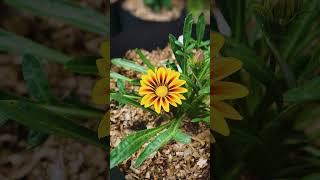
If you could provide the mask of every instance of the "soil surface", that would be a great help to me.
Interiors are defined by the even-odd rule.
[[[144,0],[125,0],[122,5],[123,9],[128,11],[135,16],[141,19],[149,21],[166,22],[178,19],[180,16],[184,7],[184,1],[182,0],[172,0],[172,9],[161,8],[159,12],[155,12],[150,8],[148,6],[144,5]]]
[[[134,167],[134,162],[143,149],[143,147],[131,157],[118,166],[125,173],[126,179],[130,180],[153,179],[209,179],[210,159],[210,131],[206,124],[191,123],[189,119],[185,119],[182,126],[183,131],[193,137],[191,144],[182,144],[175,141],[170,141],[169,143],[153,154],[138,168]],[[120,106],[117,103],[113,102],[111,106],[111,119],[110,140],[111,148],[113,148],[126,136],[138,130],[141,130],[158,126],[161,124],[165,123],[164,120],[140,109],[129,105],[124,105]],[[160,66],[162,61],[168,59],[173,59],[171,48],[167,47],[163,49],[158,49],[151,52],[146,51],[142,51],[151,62],[154,65]],[[125,58],[130,59],[141,65],[142,62],[137,54],[132,49],[126,53]],[[137,78],[141,75],[128,70],[113,67],[113,70],[117,71],[122,74],[133,78]],[[134,87],[128,84],[126,88],[136,92],[139,87]],[[111,90],[117,90],[116,83],[111,80]]]

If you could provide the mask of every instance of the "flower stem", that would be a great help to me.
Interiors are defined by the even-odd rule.
[[[284,74],[285,79],[288,87],[291,88],[297,87],[296,86],[296,81],[293,73],[288,64],[284,61],[279,52],[275,47],[269,38],[263,32],[263,35],[265,39],[268,46],[273,54],[275,58],[278,62]]]

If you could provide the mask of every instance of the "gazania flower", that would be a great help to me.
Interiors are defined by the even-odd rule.
[[[177,104],[182,104],[181,100],[187,99],[181,94],[187,92],[187,88],[180,87],[187,82],[179,79],[180,73],[170,69],[166,69],[161,67],[153,71],[149,69],[147,74],[142,75],[140,83],[142,84],[139,90],[139,94],[144,97],[141,100],[141,105],[144,105],[145,107],[149,107],[153,105],[156,112],[160,113],[162,108],[167,112],[169,112],[169,105],[177,107]]]
[[[211,74],[211,79],[213,80],[211,86],[211,105],[212,115],[211,128],[215,131],[223,135],[228,136],[230,132],[229,128],[226,122],[226,118],[235,120],[239,120],[243,117],[230,105],[222,101],[225,100],[231,100],[241,98],[247,96],[248,92],[247,88],[239,84],[231,82],[221,81],[223,79],[241,69],[242,65],[241,61],[237,59],[230,57],[218,57],[219,50],[220,50],[224,43],[224,38],[220,35],[212,32],[211,37],[211,41],[213,45],[212,49],[213,55],[213,66]]]
[[[96,82],[96,83],[92,91],[92,98],[93,102],[99,105],[104,105],[108,104],[109,98],[108,94],[109,90],[108,91],[109,77],[109,69],[108,71],[109,63],[109,41],[105,41],[101,44],[100,51],[102,58],[96,60],[97,67],[99,72],[99,74],[102,78]],[[109,129],[109,112],[107,112],[102,119],[99,124],[98,131],[98,137],[100,138],[105,137],[108,135]]]

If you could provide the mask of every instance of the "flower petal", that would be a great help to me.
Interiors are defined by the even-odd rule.
[[[213,87],[211,91],[212,99],[210,100],[228,100],[241,98],[247,96],[249,92],[248,93],[248,89],[244,86],[236,83],[230,82],[218,81],[213,83]]]
[[[100,105],[104,105],[108,103],[109,101],[109,90],[108,88],[109,80],[108,78],[105,78],[98,80],[95,85],[92,91],[92,99],[94,103]]]
[[[166,112],[169,112],[169,100],[168,102],[167,98],[163,97],[160,99],[161,105]]]
[[[109,64],[107,59],[97,59],[96,62],[97,67],[99,74],[101,77],[105,77],[109,78],[109,74],[108,67],[109,69]]]
[[[167,86],[170,88],[180,87],[181,86],[185,84],[187,82],[184,80],[178,80],[180,79],[173,81]]]
[[[156,96],[155,94],[148,94],[144,96],[141,100],[140,104],[145,106],[146,108],[152,105],[153,101],[155,100]]]
[[[161,98],[157,97],[154,102],[154,106],[155,110],[159,115],[161,111],[161,106],[160,99]]]
[[[101,138],[108,136],[110,127],[110,122],[109,124],[110,115],[108,111],[103,117],[99,124],[98,129],[98,137]]]
[[[157,74],[157,78],[159,85],[163,85],[164,84],[167,77],[167,75],[166,70],[162,67],[160,67],[157,71],[156,76]]]
[[[110,42],[109,41],[105,41],[101,44],[100,49],[100,53],[102,56],[103,57],[109,59],[108,57],[110,54],[110,47],[109,49],[110,45]]]
[[[212,72],[211,75],[214,76],[210,78],[214,80],[215,81],[217,81],[222,79],[234,73],[240,69],[241,69],[242,65],[242,63],[240,60],[230,57],[224,57],[222,58],[215,58],[213,64]]]
[[[169,102],[172,106],[177,107],[177,105],[174,98],[172,97],[174,96],[167,95],[166,97]]]
[[[152,88],[149,86],[142,86],[141,88],[140,86],[139,93],[141,96],[149,94],[153,94],[154,92],[153,88]]]
[[[181,105],[182,103],[181,99],[180,98],[177,94],[172,94],[174,93],[171,94],[170,92],[168,96],[172,97],[174,99],[174,103],[175,101],[176,103]]]
[[[179,93],[185,93],[189,91],[185,88],[180,87],[176,87],[168,90],[170,91],[168,92],[176,94]]]
[[[225,136],[228,136],[230,134],[230,130],[227,123],[226,122],[226,121],[220,112],[218,111],[214,108],[212,108],[212,113],[211,128],[215,131]]]
[[[235,120],[241,120],[242,118],[240,114],[231,106],[226,103],[219,101],[214,101],[213,103],[213,107],[222,114],[223,117]]]
[[[214,56],[218,56],[217,55],[222,47],[223,47],[225,41],[223,36],[221,34],[213,32],[211,32],[210,35],[211,46],[210,48],[212,52],[211,54]]]

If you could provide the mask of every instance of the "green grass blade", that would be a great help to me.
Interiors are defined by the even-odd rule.
[[[182,118],[181,117],[175,120],[174,121],[167,130],[165,130],[162,132],[152,140],[144,150],[139,156],[135,162],[135,166],[138,167],[142,164],[144,160],[154,152],[158,150],[160,147],[168,142],[173,138],[176,133],[178,129]]]
[[[109,33],[108,23],[109,23],[107,19],[104,15],[97,12],[89,8],[82,7],[70,2],[66,0],[27,0],[29,1],[23,0],[5,0],[5,2],[10,5],[19,9],[28,11],[34,14],[41,16],[45,16],[57,19],[68,24],[75,26],[84,30],[102,35],[105,37],[107,37]]]
[[[22,101],[8,100],[0,100],[0,113],[2,113],[9,118],[16,121],[21,124],[25,125],[31,129],[39,132],[57,135],[81,141],[97,146],[107,149],[107,144],[101,144],[96,133],[88,128],[78,125],[70,120],[64,117],[49,111],[35,104],[27,102]]]
[[[136,49],[136,51],[138,54],[140,58],[143,62],[146,66],[147,65],[148,68],[154,71],[155,69],[153,65],[151,63],[149,59],[147,59],[140,49]]]
[[[169,125],[170,124],[166,124],[159,127],[145,130],[137,132],[126,137],[122,140],[116,148],[111,151],[110,158],[110,169],[111,169],[116,166],[123,161],[127,159],[134,153],[146,142],[152,137],[161,131]]]
[[[0,28],[0,51],[3,51],[19,55],[31,54],[43,59],[54,62],[62,64],[66,63],[70,58],[67,56],[63,54],[58,51],[48,48],[38,43],[32,41],[23,37],[19,36]]]
[[[124,59],[118,58],[116,58],[111,60],[112,64],[116,65],[120,67],[122,67],[126,69],[132,70],[143,73],[147,73],[147,69],[144,67],[137,64],[132,61],[131,61]]]
[[[284,94],[284,97],[285,101],[295,103],[300,103],[310,101],[319,101],[320,99],[320,77],[317,77],[310,82],[301,87],[291,89]]]
[[[75,73],[89,75],[99,75],[96,63],[96,59],[98,59],[98,57],[96,56],[82,56],[84,57],[80,57],[74,58],[67,62],[64,66],[65,69]]]
[[[149,108],[145,108],[144,106],[140,105],[140,103],[135,100],[129,98],[119,93],[110,93],[110,98],[117,101],[122,104],[130,104],[134,106],[142,109],[149,112],[154,113],[155,113],[154,111]]]
[[[30,94],[38,101],[43,102],[49,103],[55,101],[53,94],[49,86],[47,76],[44,71],[39,59],[31,55],[24,55],[23,57],[22,64],[22,68],[23,76]]]
[[[118,79],[130,82],[133,82],[134,80],[120,74],[112,71],[110,73],[110,77],[114,79]]]

